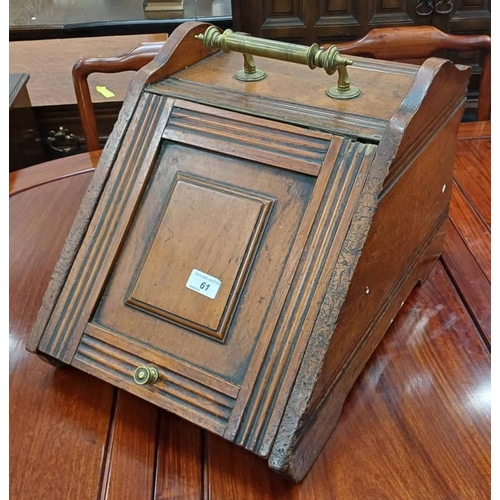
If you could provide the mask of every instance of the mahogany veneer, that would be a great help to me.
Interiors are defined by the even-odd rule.
[[[356,58],[349,75],[362,92],[360,98],[335,102],[324,93],[333,84],[331,76],[289,63],[265,60],[258,64],[269,76],[261,82],[243,83],[232,77],[242,64],[241,54],[209,53],[194,36],[208,29],[205,23],[187,23],[173,33],[155,59],[138,72],[124,103],[119,120],[107,144],[54,273],[27,348],[55,364],[72,365],[185,418],[267,459],[270,466],[297,481],[304,477],[333,430],[349,390],[415,284],[424,280],[441,252],[451,193],[455,140],[464,106],[469,70],[440,59],[429,59],[420,67]],[[159,376],[148,385],[139,385],[133,375],[139,366],[154,366]]]

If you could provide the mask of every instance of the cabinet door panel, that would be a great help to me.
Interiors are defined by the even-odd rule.
[[[91,321],[93,326],[122,334],[136,342],[210,373],[217,367],[217,375],[235,384],[240,384],[256,339],[255,334],[268,311],[276,288],[288,263],[288,257],[314,186],[314,177],[281,170],[167,141],[163,146],[159,161],[97,310]],[[198,282],[198,289],[188,287],[194,269],[207,277]],[[213,287],[219,287],[215,296],[209,295],[206,285]],[[281,248],[282,252],[271,256],[266,248]]]
[[[483,33],[490,34],[491,30],[491,0],[435,0],[435,7],[432,21],[433,25],[445,32],[460,34],[461,33]]]
[[[311,5],[305,0],[252,0],[248,1],[238,0],[232,0],[233,22],[233,30],[249,33],[254,36],[306,43],[305,40],[309,39],[312,26],[309,18],[311,11]]]
[[[265,347],[291,330],[276,327],[286,300],[297,301],[295,276],[310,247],[309,237],[316,241],[317,215],[325,191],[344,196],[357,169],[350,168],[349,161],[358,157],[352,152],[345,164],[341,159],[356,148],[350,139],[147,93],[140,103],[133,123],[100,199],[48,327],[49,333],[40,344],[40,351],[97,376],[220,434],[224,433],[244,381],[264,363]],[[153,386],[140,384],[134,374],[152,363],[157,373]],[[332,169],[346,170],[337,184],[332,181]]]
[[[421,25],[433,25],[445,32],[458,33],[491,33],[491,0],[372,0],[364,2],[353,0],[320,0],[314,3],[303,0],[232,0],[233,22],[235,31],[244,31],[256,36],[291,41],[307,45],[316,42],[329,42],[333,43],[362,37],[373,28],[382,27]]]
[[[371,17],[368,21],[367,31],[376,27],[395,26],[415,25],[415,18],[419,17],[416,13],[416,5],[414,1],[410,0],[376,0],[371,3]]]

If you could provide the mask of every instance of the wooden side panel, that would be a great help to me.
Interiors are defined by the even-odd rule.
[[[313,335],[293,392],[270,457],[271,466],[298,479],[302,477],[323,446],[339,415],[345,398],[357,375],[382,336],[390,321],[417,281],[423,279],[442,249],[444,235],[443,226],[450,202],[455,139],[463,110],[467,73],[459,73],[448,63],[429,60],[421,69],[415,85],[403,104],[400,112],[391,122],[392,128],[397,123],[406,134],[399,136],[395,129],[379,147],[379,161],[396,153],[380,193],[381,199],[359,261],[347,244],[343,252],[345,264],[337,268],[332,276]],[[439,100],[441,79],[445,79],[452,90],[450,102],[438,101],[442,111],[433,110],[434,122],[425,114],[433,99]],[[365,238],[367,212],[361,211],[353,227],[353,242]],[[344,280],[350,281],[352,266],[356,267],[343,306]],[[419,82],[427,72],[436,74],[422,86]],[[427,93],[427,100],[415,100],[416,94]],[[423,131],[427,123],[428,136]]]

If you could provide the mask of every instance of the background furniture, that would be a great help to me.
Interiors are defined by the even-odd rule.
[[[339,425],[308,477],[296,487],[269,470],[263,460],[78,370],[58,370],[25,351],[24,344],[33,324],[54,265],[91,176],[92,162],[88,154],[56,161],[68,162],[63,174],[54,176],[53,162],[35,167],[11,173],[10,224],[10,495],[17,500],[68,498],[75,500],[136,500],[140,498],[167,498],[229,500],[396,498],[402,500],[421,498],[488,498],[490,493],[490,226],[490,124],[462,123],[455,167],[455,179],[446,250],[427,281],[412,293],[356,383],[345,405]]]
[[[120,55],[142,43],[162,39],[183,21],[196,19],[209,21],[223,28],[249,32],[254,35],[308,44],[314,41],[337,44],[361,38],[373,28],[399,26],[434,26],[445,32],[456,34],[491,34],[491,0],[386,0],[380,1],[334,0],[315,2],[284,0],[187,0],[181,17],[177,14],[145,16],[141,1],[125,0],[118,3],[111,0],[100,0],[65,2],[40,2],[33,0],[10,0],[9,22],[10,26],[9,67],[11,73],[29,73],[31,77],[28,88],[32,97],[34,117],[43,145],[46,160],[80,152],[86,149],[70,75],[73,64],[82,57],[107,57]],[[126,72],[119,75],[90,75],[89,86],[103,144],[115,121],[132,74]],[[452,50],[437,54],[459,63],[471,65],[473,72],[469,89],[469,101],[475,103],[478,97],[481,74],[481,50],[458,51]],[[68,131],[68,137],[76,136],[78,141],[70,141],[70,152],[57,151],[48,144],[49,135],[58,133],[61,128]],[[95,84],[106,85],[112,89],[116,97],[106,99],[95,91]],[[466,119],[475,119],[475,111],[467,110]],[[99,36],[120,34],[128,36]]]
[[[490,34],[491,24],[491,0],[366,0],[362,2],[355,0],[333,0],[312,2],[288,0],[232,0],[233,29],[266,38],[288,40],[308,45],[314,42],[333,43],[356,38],[360,38],[373,28],[384,27],[423,25],[434,26],[442,31],[457,34]]]
[[[72,69],[73,84],[85,140],[86,146],[88,151],[94,151],[102,148],[107,138],[107,135],[102,142],[99,139],[99,134],[92,101],[92,96],[88,82],[88,76],[94,73],[121,73],[127,71],[137,71],[142,67],[151,61],[162,46],[164,42],[144,42],[122,55],[113,57],[97,57],[83,58],[76,62]]]
[[[444,50],[464,51],[476,51],[481,53],[481,77],[477,102],[477,112],[476,117],[478,121],[489,120],[491,108],[491,38],[486,35],[451,35],[443,32],[432,26],[414,26],[410,27],[380,28],[371,31],[361,39],[336,45],[343,54],[370,57],[385,60],[402,60],[406,62],[420,62],[424,59],[438,54]]]
[[[43,156],[38,162],[84,152],[86,147],[72,79],[72,68],[79,59],[90,57],[107,58],[122,54],[144,43],[160,43],[166,40],[166,34],[110,36],[90,38],[55,39],[9,42],[9,68],[11,73],[30,73],[30,79],[27,86],[30,95],[35,122],[41,139]],[[93,110],[100,125],[101,134],[106,138],[115,122],[134,72],[134,70],[113,75],[102,73],[90,75],[87,80],[91,100],[94,104]],[[69,135],[77,139],[68,141],[69,151],[57,151],[48,140],[51,135],[57,133],[61,128],[67,130]],[[96,90],[96,86],[103,86],[114,93],[113,97],[105,97]]]
[[[384,28],[374,29],[361,39],[337,44],[342,54],[363,56],[389,60],[401,60],[420,63],[426,58],[446,49],[461,51],[479,50],[483,52],[481,78],[476,110],[475,103],[469,102],[464,116],[481,121],[488,120],[490,116],[491,100],[491,38],[486,35],[459,36],[446,34],[431,26],[399,28]],[[151,60],[162,46],[162,42],[143,42],[137,47],[120,56],[105,58],[85,58],[78,61],[73,68],[73,82],[86,143],[89,151],[100,149],[104,146],[106,136],[99,140],[98,128],[94,114],[91,94],[87,82],[87,76],[95,72],[112,73],[130,70],[137,70]]]
[[[184,7],[183,11],[163,12],[144,12],[143,0],[66,0],[46,2],[37,0],[9,0],[9,37],[11,41],[103,36],[149,34],[154,33],[169,34],[182,22],[197,20],[210,22],[224,28],[231,27],[231,7],[230,0],[184,0]]]
[[[243,31],[260,37],[290,41],[307,45],[316,42],[321,44],[332,43],[336,45],[342,42],[361,38],[374,28],[421,26],[432,26],[446,33],[468,35],[491,35],[491,0],[365,0],[361,2],[357,0],[330,0],[312,2],[292,0],[232,0],[232,30]],[[455,62],[471,66],[473,71],[469,88],[469,100],[477,99],[481,69],[482,51],[471,49],[466,51],[450,50],[442,51],[439,55]]]
[[[27,84],[30,76],[26,73],[15,73],[9,75],[9,171],[11,171],[41,162],[45,159],[42,145],[38,130],[34,117],[30,97],[27,88]]]

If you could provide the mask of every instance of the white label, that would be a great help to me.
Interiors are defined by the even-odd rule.
[[[186,283],[186,287],[211,299],[215,298],[221,285],[221,281],[214,277],[195,269],[193,269]]]

